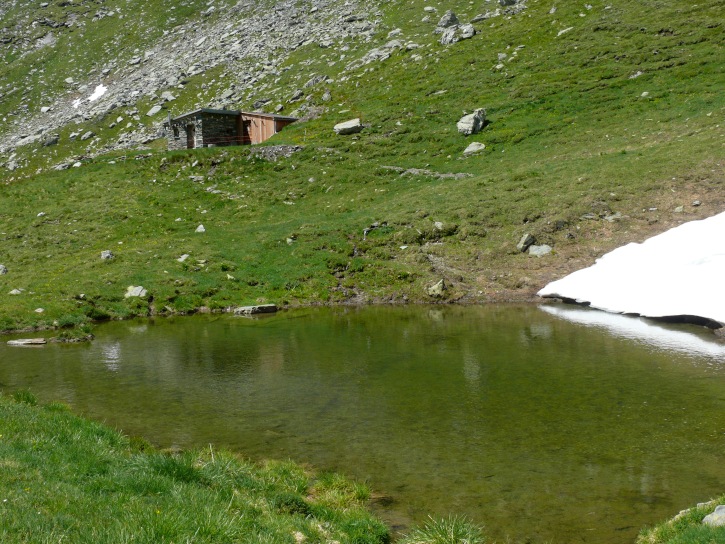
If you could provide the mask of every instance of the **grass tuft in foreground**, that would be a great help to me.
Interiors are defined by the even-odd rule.
[[[375,544],[390,542],[388,528],[364,509],[369,493],[365,487],[329,474],[317,476],[291,462],[248,463],[230,453],[209,449],[170,455],[132,440],[107,427],[79,418],[57,403],[40,407],[31,393],[24,391],[11,398],[0,396],[0,541],[5,543],[26,542],[160,543],[183,542],[206,543],[266,543],[329,542]]]
[[[485,540],[483,533],[480,528],[463,517],[455,516],[451,516],[443,519],[437,519],[431,518],[421,526],[415,528],[400,540],[400,544],[484,544]]]
[[[709,514],[713,512],[718,505],[725,504],[725,495],[716,499],[683,511],[675,517],[652,528],[644,529],[637,538],[636,544],[719,544],[725,542],[725,527],[711,527],[703,524],[702,520]]]

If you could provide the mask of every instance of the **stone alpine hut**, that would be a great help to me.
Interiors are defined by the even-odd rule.
[[[236,110],[224,110],[201,108],[167,120],[163,125],[168,138],[168,146],[169,150],[190,149],[202,147],[258,144],[264,141],[298,119],[297,118],[258,112],[244,112]]]

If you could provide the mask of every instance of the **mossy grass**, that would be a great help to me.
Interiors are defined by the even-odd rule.
[[[325,474],[318,475],[291,462],[249,463],[230,453],[209,448],[184,453],[168,453],[155,450],[143,440],[133,440],[109,428],[75,416],[62,404],[39,406],[32,394],[24,390],[10,398],[0,395],[0,510],[0,539],[4,542],[92,542],[99,543],[146,542],[150,543],[193,542],[288,543],[303,540],[308,542],[379,543],[389,542],[388,529],[364,509],[369,492],[363,485]]]

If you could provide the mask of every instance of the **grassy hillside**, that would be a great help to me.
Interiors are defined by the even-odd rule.
[[[11,151],[20,168],[0,170],[5,183],[0,187],[0,261],[9,271],[0,277],[0,328],[81,324],[89,319],[222,308],[261,301],[283,304],[525,300],[548,281],[583,266],[622,243],[641,240],[678,223],[723,211],[723,26],[725,3],[719,0],[689,6],[674,1],[612,2],[575,5],[530,1],[522,12],[479,19],[475,37],[444,47],[433,30],[443,12],[452,8],[464,23],[498,4],[431,3],[438,13],[426,12],[422,1],[377,4],[382,13],[373,40],[326,47],[311,42],[288,53],[276,73],[261,79],[264,90],[230,105],[247,109],[262,95],[288,112],[301,106],[286,100],[314,74],[328,75],[332,80],[306,89],[303,112],[311,118],[293,125],[267,143],[303,145],[303,150],[275,161],[251,156],[249,148],[205,149],[168,153],[161,139],[139,152],[100,151],[117,140],[119,128],[107,128],[118,115],[129,117],[129,106],[62,128],[57,146],[31,144]],[[166,107],[178,111],[203,105],[219,87],[223,66],[193,77]],[[33,56],[7,58],[0,74],[5,89],[32,75]],[[487,109],[488,125],[477,135],[465,137],[456,132],[456,120],[479,106]],[[541,259],[517,251],[515,245],[527,231],[555,250]],[[335,136],[332,125],[359,116],[367,126],[358,136]],[[358,65],[371,48],[384,48],[393,38],[401,43],[387,48],[391,58]],[[97,133],[93,145],[64,136],[88,130]],[[123,298],[129,285],[145,286],[147,298]],[[472,140],[485,144],[485,151],[465,157],[462,152]],[[443,278],[447,288],[442,296],[430,296],[426,289]],[[86,46],[69,31],[78,58]],[[51,165],[77,162],[81,165],[56,172]],[[197,11],[178,10],[175,17],[202,17]],[[141,116],[140,123],[154,126],[160,120]],[[140,111],[153,103],[144,97],[137,105]],[[101,260],[103,250],[113,251],[115,259]]]

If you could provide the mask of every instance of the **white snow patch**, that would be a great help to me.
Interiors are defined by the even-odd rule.
[[[89,103],[97,100],[103,96],[107,92],[108,88],[102,84],[97,86],[92,94],[86,99]],[[83,103],[84,99],[79,98],[73,101],[72,106],[76,109]]]
[[[102,84],[96,87],[93,93],[89,96],[88,101],[92,102],[99,99],[100,98],[105,94],[108,89],[107,87]]]
[[[645,320],[641,318],[604,313],[581,307],[567,307],[548,305],[543,305],[539,308],[547,313],[574,323],[600,328],[615,336],[621,337],[648,345],[660,349],[679,352],[692,356],[699,356],[712,358],[721,363],[725,358],[725,345],[715,340],[711,340],[688,332]]]
[[[725,325],[725,290],[722,286],[722,279],[725,275],[725,212],[709,218],[686,223],[651,238],[640,244],[634,243],[621,247],[601,257],[593,266],[573,273],[548,285],[538,292],[539,296],[572,299],[581,303],[588,302],[592,307],[614,313],[630,313],[648,317],[695,316],[709,319]]]

